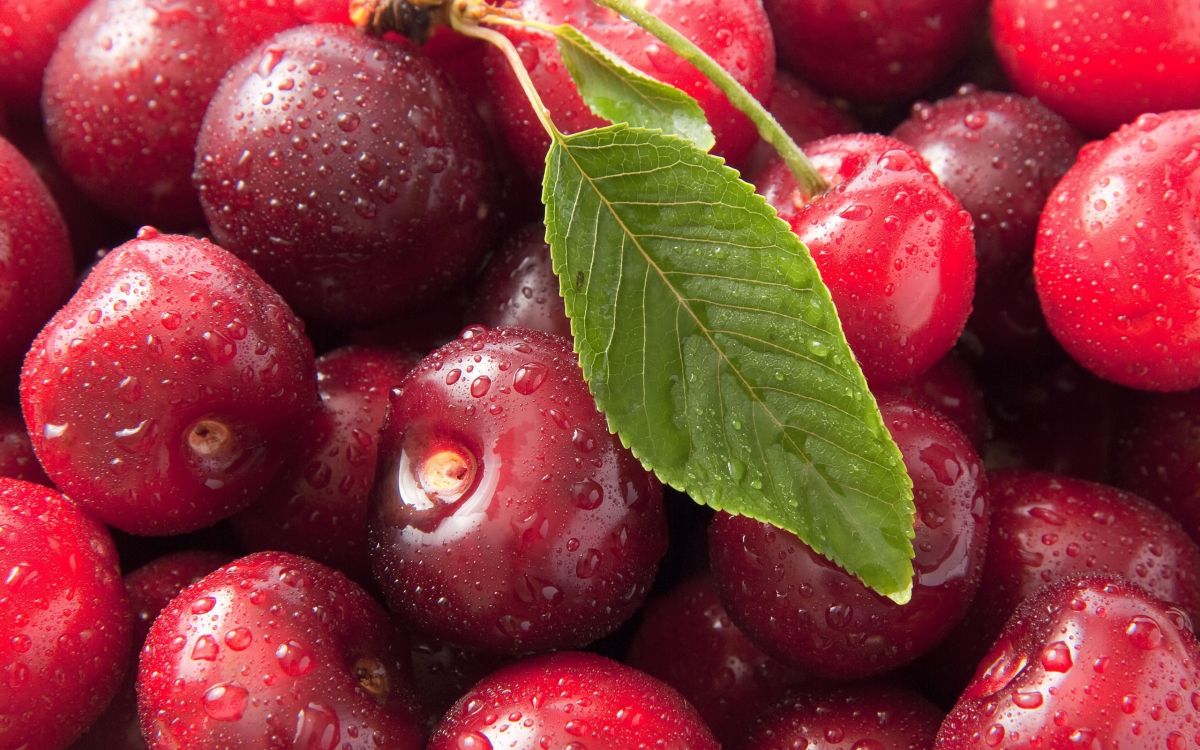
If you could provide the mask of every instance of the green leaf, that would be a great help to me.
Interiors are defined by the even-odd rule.
[[[806,248],[768,204],[720,160],[675,137],[621,124],[567,136],[556,135],[548,156],[544,187],[547,235],[583,371],[610,426],[641,461],[667,483],[712,507],[759,519],[792,532],[882,594],[904,603],[911,594],[913,518],[912,483],[842,332],[833,303]]]
[[[694,99],[680,90],[649,77],[631,67],[568,24],[554,27],[560,53],[584,100],[596,115],[615,123],[627,123],[633,126],[675,134],[688,140],[704,151],[710,150],[715,142],[715,137],[702,109]]]

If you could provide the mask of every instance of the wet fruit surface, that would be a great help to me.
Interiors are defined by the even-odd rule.
[[[739,747],[743,750],[917,750],[930,749],[943,717],[943,712],[918,694],[903,689],[872,683],[861,683],[854,686],[801,691],[780,701],[765,712]]]
[[[37,331],[69,295],[73,282],[73,265],[69,239],[63,219],[52,197],[27,160],[4,138],[0,136],[0,321],[0,365],[11,370],[19,362]]]
[[[1051,193],[1040,226],[1035,259],[1037,289],[1050,329],[1071,356],[1101,377],[1134,388],[1163,391],[1186,390],[1200,386],[1200,240],[1200,230],[1194,220],[1194,192],[1200,176],[1200,114],[1199,110],[1140,117],[1104,141],[1085,147],[1075,165]]]
[[[1113,453],[1116,484],[1158,504],[1183,525],[1192,538],[1200,543],[1200,411],[1200,393],[1189,392],[1178,394],[1139,394],[1131,398],[1121,410],[1117,446]]]
[[[206,526],[250,504],[278,471],[317,403],[312,348],[299,322],[276,293],[235,257],[210,242],[144,230],[139,239],[126,243],[99,262],[67,306],[60,310],[39,336],[25,364],[20,387],[24,414],[38,458],[56,484],[97,517],[122,530],[143,534],[181,533]]]
[[[130,619],[128,599],[118,571],[116,552],[106,531],[61,494],[41,486],[0,477],[0,747],[59,750],[70,744],[103,710],[113,696],[128,665],[130,650]]]
[[[289,4],[256,0],[194,0],[184,3],[161,0],[105,0],[89,4],[64,34],[47,69],[43,101],[47,133],[58,160],[95,201],[134,224],[156,223],[169,228],[190,229],[202,219],[191,180],[192,162],[201,117],[224,72],[259,41],[296,23]]]
[[[1200,107],[1200,7],[1191,0],[992,0],[992,25],[997,53],[1014,85],[1025,94],[1035,97],[1089,133],[1100,137],[1144,113]]]
[[[545,241],[545,226],[540,221],[522,228],[508,239],[490,262],[479,282],[468,317],[471,321],[491,327],[516,326],[540,330],[564,336],[571,336],[570,326],[559,289],[559,282],[553,271],[549,247]]]
[[[1187,617],[1147,595],[1142,589],[1111,576],[1068,580],[1049,588],[1019,607],[940,730],[935,750],[1098,747],[1103,748],[1162,748],[1177,750],[1193,746],[1199,716],[1200,650]]]
[[[913,484],[916,504],[915,573],[912,601],[902,607],[866,588],[861,582],[815,553],[794,535],[748,518],[719,513],[709,531],[713,571],[733,621],[768,653],[819,677],[838,680],[853,679],[881,673],[911,661],[937,644],[964,615],[976,589],[983,560],[988,524],[981,463],[966,437],[946,419],[901,399],[881,403],[884,419],[900,449]]]
[[[667,545],[661,486],[609,432],[585,384],[568,339],[533,330],[472,328],[458,339],[425,357],[394,397],[382,441],[372,520],[370,553],[376,578],[392,607],[429,634],[452,643],[482,651],[518,653],[583,646],[612,631],[640,607]]]
[[[338,572],[299,556],[268,552],[247,556],[210,574],[175,598],[152,625],[142,656],[138,690],[143,733],[151,749],[221,750],[231,747],[261,748],[286,746],[346,750],[419,750],[424,734],[413,707],[406,644],[383,610],[361,589]]]
[[[250,263],[305,317],[336,324],[369,323],[437,301],[439,295],[474,269],[482,257],[496,209],[492,168],[475,114],[428,58],[411,46],[374,40],[347,26],[317,25],[290,30],[265,42],[230,71],[206,114],[196,151],[196,182],[210,227],[218,241]]]
[[[409,354],[381,348],[347,347],[326,354],[317,360],[317,384],[321,403],[309,429],[286,466],[253,506],[233,518],[233,526],[244,548],[252,550],[281,550],[302,554],[340,570],[360,582],[371,581],[367,551],[367,528],[370,494],[374,482],[379,452],[379,438],[385,419],[391,390],[400,384],[417,359]]]
[[[35,113],[38,105],[44,70],[55,48],[59,36],[83,7],[87,5],[87,0],[14,0],[6,4],[0,17],[0,98],[26,110],[25,114]]]
[[[717,750],[719,746],[693,708],[670,687],[636,670],[591,653],[566,652],[531,658],[490,675],[472,688],[445,716],[430,740],[427,750],[522,750],[535,747],[578,748],[594,747],[609,750]]]
[[[757,186],[809,248],[838,309],[846,336],[872,386],[884,386],[913,379],[932,366],[953,346],[970,312],[975,280],[975,262],[971,217],[953,195],[939,183],[914,150],[890,137],[858,134],[832,137],[805,145],[805,152],[832,187],[824,194],[806,199],[799,191],[794,177],[784,163],[778,160],[757,179]]]
[[[947,417],[966,435],[978,452],[990,437],[991,430],[982,390],[969,367],[952,351],[914,381],[889,388],[888,392],[914,401]]]
[[[50,482],[37,460],[24,421],[16,408],[0,408],[0,477],[7,477],[50,486]]]
[[[702,74],[663,44],[611,10],[594,5],[590,0],[520,0],[505,4],[516,9],[528,20],[549,24],[569,23],[587,31],[588,36],[638,69],[693,96],[705,110],[717,139],[716,152],[735,162],[746,155],[757,137],[753,125]],[[775,68],[773,36],[765,13],[757,0],[729,0],[714,4],[701,0],[646,0],[641,7],[665,20],[703,49],[759,99],[769,99]],[[505,28],[560,130],[569,133],[606,124],[592,113],[579,95],[561,59],[553,38],[539,31]],[[541,176],[549,141],[502,55],[490,47],[487,56],[492,99],[500,127],[519,162],[530,175]]]
[[[626,659],[628,664],[664,681],[680,692],[697,710],[724,746],[733,747],[743,738],[750,723],[766,704],[788,687],[803,683],[803,675],[763,653],[731,620],[720,600],[715,582],[707,575],[689,580],[648,604]]]

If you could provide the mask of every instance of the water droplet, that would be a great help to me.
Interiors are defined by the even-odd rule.
[[[1127,637],[1133,645],[1144,650],[1152,650],[1161,646],[1165,639],[1162,629],[1156,621],[1148,616],[1139,615],[1132,618],[1126,628],[1125,632]]]
[[[602,487],[592,479],[584,479],[574,484],[572,488],[572,495],[575,505],[584,510],[594,510],[602,505],[604,500],[604,492]]]
[[[481,375],[474,379],[470,386],[470,394],[476,398],[480,398],[486,395],[490,389],[491,381],[489,377]]]
[[[314,702],[309,704],[297,714],[296,730],[292,745],[297,750],[334,750],[337,746],[340,735],[340,724],[336,712],[331,708],[323,704]]]
[[[216,601],[214,597],[205,596],[197,599],[192,602],[190,608],[191,614],[204,614],[211,611],[216,606]]]
[[[1047,671],[1065,673],[1073,666],[1073,662],[1069,646],[1064,641],[1056,641],[1047,646],[1041,655],[1041,664]]]
[[[1043,703],[1044,699],[1041,693],[1036,691],[1022,691],[1014,693],[1012,699],[1014,704],[1021,708],[1028,709],[1032,709],[1040,707]]]
[[[514,375],[513,386],[514,390],[523,395],[531,395],[543,384],[547,377],[549,371],[544,366],[534,363],[527,363],[518,368]]]
[[[224,637],[224,641],[228,647],[235,651],[242,651],[249,647],[253,639],[251,632],[246,628],[242,627],[238,627],[228,631]]]
[[[492,750],[493,746],[488,738],[479,732],[471,732],[460,734],[457,740],[456,746],[458,750]]]
[[[215,639],[209,635],[202,635],[196,642],[191,653],[192,660],[215,661],[218,655],[219,648]]]
[[[287,674],[294,677],[299,677],[311,671],[315,666],[314,659],[304,646],[293,640],[289,640],[279,646],[276,650],[275,655],[282,670]]]
[[[220,683],[209,688],[203,696],[203,704],[205,712],[214,720],[228,722],[240,720],[244,714],[248,701],[249,693],[246,689],[235,683]]]

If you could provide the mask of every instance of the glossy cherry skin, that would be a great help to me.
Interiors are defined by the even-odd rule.
[[[23,413],[39,460],[56,485],[101,520],[124,531],[140,534],[174,534],[203,528],[253,503],[279,470],[318,403],[312,349],[300,323],[276,293],[236,257],[207,241],[146,231],[100,260],[68,304],[41,331],[25,362],[21,384]]]
[[[889,388],[888,393],[909,399],[950,419],[969,439],[977,452],[981,452],[991,433],[991,428],[982,390],[969,366],[953,351],[914,381]]]
[[[987,492],[992,514],[986,559],[977,597],[966,618],[945,643],[938,656],[950,688],[960,686],[1018,604],[1050,583],[1084,573],[1116,573],[1185,611],[1192,619],[1200,615],[1200,550],[1179,524],[1157,507],[1136,496],[1108,486],[1043,473],[1012,470],[991,473]]]
[[[1200,110],[1142,116],[1101,142],[1089,145],[1049,197],[1039,228],[1034,268],[1038,294],[1051,331],[1071,356],[1099,376],[1133,388],[1160,391],[1186,390],[1200,386],[1200,230],[1195,221],[1193,193],[1200,178]]]
[[[0,476],[51,486],[51,482],[45,474],[34,453],[31,441],[23,420],[18,410],[10,407],[0,407]]]
[[[520,229],[506,241],[491,261],[479,281],[468,316],[470,320],[489,327],[512,326],[536,329],[564,336],[571,336],[570,325],[559,289],[558,279],[553,271],[549,246],[545,242],[545,224],[537,222]]]
[[[602,748],[606,750],[716,750],[720,747],[696,712],[675,690],[642,672],[592,653],[563,652],[528,658],[496,672],[478,683],[450,709],[433,735],[426,750],[523,750],[536,747],[575,748]]]
[[[121,0],[104,0],[90,3],[63,35],[47,69],[42,102],[48,136],[59,162],[96,202],[132,223],[155,223],[171,228],[190,229],[201,222],[202,214],[190,179],[200,121],[223,73],[258,42],[297,22],[288,3],[253,0],[193,0],[185,4]]]
[[[784,70],[776,70],[773,90],[767,108],[796,144],[801,144],[838,134],[862,132],[862,127],[850,113],[825,98],[800,79]],[[774,148],[760,139],[754,146],[744,171],[751,179],[765,168],[777,154]]]
[[[115,549],[106,530],[61,494],[42,486],[0,477],[0,671],[0,747],[57,750],[65,749],[104,709],[117,690],[127,666],[130,650],[130,608],[120,577]]]
[[[806,200],[787,166],[777,159],[757,181],[758,188],[808,246],[838,309],[849,343],[872,386],[881,387],[913,379],[932,366],[953,347],[969,315],[975,280],[975,261],[971,217],[910,147],[884,135],[837,135],[804,146],[805,153],[832,187],[825,193]]]
[[[946,75],[967,48],[973,25],[982,11],[983,0],[858,0],[764,0],[776,36],[778,52],[783,65],[802,78],[833,95],[864,102],[894,102],[912,98]]]
[[[939,731],[934,750],[1013,750],[1040,747],[1056,750],[1079,747],[1104,748],[1185,748],[1194,745],[1200,700],[1200,648],[1187,617],[1115,575],[1066,580],[1046,588],[1018,608]]]
[[[749,735],[737,746],[743,750],[889,750],[929,750],[944,716],[943,712],[923,697],[904,689],[869,682],[854,685],[797,692],[778,702],[759,718]]]
[[[337,325],[372,323],[437,300],[451,285],[474,270],[485,251],[495,207],[494,176],[479,122],[466,102],[426,56],[408,44],[379,41],[345,25],[312,25],[290,30],[268,40],[231,69],[206,113],[196,150],[195,178],[207,219],[217,241],[248,261],[306,318]]]
[[[1086,132],[1100,137],[1144,113],[1200,107],[1200,6],[1190,0],[1072,0],[1066,3],[1049,0],[995,0],[990,11],[995,49],[1012,83],[1020,92],[1040,100]]]
[[[424,358],[392,398],[390,418],[383,434],[370,531],[370,553],[375,576],[391,608],[433,637],[486,653],[521,653],[586,645],[614,630],[640,607],[667,546],[661,486],[610,433],[590,394],[567,338],[528,329],[473,329]]]
[[[732,622],[720,600],[715,582],[707,574],[687,581],[648,603],[625,662],[669,684],[694,706],[724,746],[733,747],[741,740],[754,717],[788,688],[804,682],[801,673],[780,663],[763,652]]]
[[[138,694],[142,730],[150,749],[222,750],[233,747],[260,748],[285,746],[338,748],[344,750],[420,750],[424,735],[412,698],[406,643],[381,607],[365,591],[338,572],[303,557],[279,552],[263,552],[244,557],[210,574],[175,597],[154,622],[140,660]]]
[[[911,117],[895,129],[893,136],[915,148],[944,186],[956,196],[973,217],[979,286],[993,285],[1030,268],[1038,219],[1049,192],[1073,163],[1085,140],[1067,122],[1037,101],[1016,95],[967,89],[957,95],[929,104],[915,104]]]
[[[145,750],[146,744],[141,732],[137,707],[136,685],[138,657],[153,621],[165,606],[185,588],[230,561],[230,555],[212,552],[192,551],[167,555],[129,573],[124,580],[133,614],[133,648],[130,655],[129,670],[117,694],[104,713],[73,746],[71,750]]]
[[[948,419],[898,398],[880,404],[885,421],[898,445],[913,483],[917,511],[915,519],[915,576],[911,603],[901,606],[871,591],[861,581],[824,559],[794,535],[751,519],[719,513],[710,528],[711,565],[725,603],[735,623],[767,653],[819,677],[842,681],[878,674],[910,662],[936,645],[966,612],[977,587],[982,567],[988,522],[981,463],[966,437]]]
[[[746,155],[758,136],[753,126],[697,69],[631,22],[587,0],[516,0],[505,4],[528,20],[553,25],[568,23],[584,30],[588,36],[634,67],[693,96],[704,109],[717,140],[715,152],[735,162]],[[757,98],[765,100],[770,96],[775,68],[774,42],[767,17],[759,0],[728,0],[716,4],[700,0],[649,0],[640,6],[674,27],[709,54]],[[566,134],[608,124],[593,114],[580,96],[559,54],[553,37],[540,31],[500,27],[515,44],[557,127]],[[498,49],[488,49],[486,59],[493,105],[500,128],[515,156],[527,173],[540,179],[549,142],[513,72]]]
[[[1113,452],[1113,462],[1116,484],[1155,503],[1180,522],[1193,539],[1200,542],[1200,391],[1175,394],[1139,394],[1125,401],[1118,420],[1116,447]]]
[[[400,384],[417,359],[410,354],[381,348],[343,347],[317,359],[317,385],[321,402],[310,429],[290,461],[255,504],[231,520],[243,548],[250,550],[281,550],[301,554],[330,566],[363,583],[372,580],[367,552],[367,527],[371,494],[379,453],[379,437],[386,416],[390,391]]]
[[[74,270],[69,238],[62,216],[51,195],[30,164],[9,141],[0,136],[0,233],[3,262],[0,266],[0,321],[0,369],[10,370],[16,367],[39,329],[68,297],[74,283]]]
[[[83,8],[88,4],[88,0],[15,0],[6,4],[0,17],[0,98],[26,115],[33,115],[37,113],[44,71],[57,44],[59,36]]]

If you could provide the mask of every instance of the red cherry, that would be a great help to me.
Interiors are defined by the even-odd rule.
[[[634,67],[695,97],[705,111],[717,138],[716,153],[736,162],[746,155],[758,136],[752,124],[694,67],[628,20],[587,0],[514,0],[503,4],[530,21],[554,25],[568,23],[585,31],[588,36]],[[667,22],[707,52],[756,97],[765,101],[771,90],[775,68],[775,48],[768,20],[759,0],[726,0],[716,3],[687,0],[646,0],[641,7]],[[503,27],[502,31],[513,40],[558,129],[568,134],[605,124],[582,100],[559,55],[554,38],[540,31]],[[488,48],[486,59],[494,112],[509,145],[528,175],[541,177],[549,140],[505,58],[495,48]]]
[[[344,576],[311,560],[285,553],[264,552],[247,556],[208,575],[173,599],[153,623],[140,660],[138,691],[142,730],[151,748],[202,750],[272,747],[289,740],[293,747],[350,750],[419,750],[424,736],[411,694],[408,654],[403,638],[374,599]]]
[[[568,339],[533,330],[473,328],[421,361],[392,398],[390,418],[382,436],[370,534],[374,574],[392,609],[435,638],[487,653],[517,653],[583,646],[611,632],[633,614],[644,599],[667,544],[661,487],[610,432],[587,387]]]
[[[129,602],[119,574],[116,552],[107,531],[62,495],[42,486],[5,478],[0,479],[0,748],[63,750],[102,712],[117,690],[131,654]]]
[[[939,731],[935,750],[1013,750],[1031,748],[1161,748],[1179,750],[1193,745],[1200,714],[1200,649],[1187,616],[1151,597],[1138,587],[1112,575],[1062,581],[1023,603],[1015,612]]]
[[[1200,107],[1200,6],[1191,0],[994,0],[990,14],[996,51],[1016,89],[1045,103],[1084,131],[1100,137],[1144,113]]]
[[[915,576],[911,603],[900,606],[868,589],[862,582],[813,551],[796,536],[749,518],[718,514],[710,529],[711,565],[732,619],[767,653],[821,677],[840,681],[878,674],[910,662],[939,643],[966,612],[979,581],[987,535],[987,512],[983,494],[981,463],[965,436],[945,418],[900,399],[882,402],[883,417],[900,449],[913,482],[916,507],[915,532]]]
[[[832,187],[826,193],[805,200],[787,166],[778,160],[758,179],[757,186],[809,248],[839,310],[848,340],[871,385],[881,387],[911,380],[934,365],[951,348],[961,332],[970,311],[975,279],[975,259],[970,216],[948,190],[939,184],[919,155],[908,146],[884,135],[838,135],[805,145],[804,151]]]
[[[45,474],[34,453],[31,441],[20,413],[15,409],[0,406],[0,476],[51,486],[51,482]]]
[[[560,293],[559,282],[553,271],[549,246],[545,242],[545,226],[541,221],[528,225],[511,236],[492,259],[479,281],[468,316],[470,320],[490,327],[511,326],[531,328],[565,336],[571,336],[570,325]]]
[[[1040,225],[1034,267],[1038,292],[1050,329],[1068,353],[1095,374],[1129,387],[1160,391],[1186,390],[1200,386],[1200,229],[1194,221],[1193,185],[1200,175],[1200,114],[1200,110],[1143,116],[1103,141],[1085,147],[1076,163],[1050,195]]]
[[[976,451],[982,451],[991,433],[991,428],[982,390],[969,366],[952,351],[930,369],[913,381],[890,388],[887,392],[909,399],[950,419],[970,440]]]
[[[60,36],[78,13],[88,4],[88,0],[12,0],[6,3],[0,16],[0,98],[22,110],[22,114],[33,114],[37,112],[44,71]]]
[[[591,653],[564,652],[527,659],[498,671],[478,683],[446,714],[425,750],[524,750],[543,746],[571,750],[591,748],[610,750],[716,750],[720,747],[693,708],[670,687],[634,669]]]

